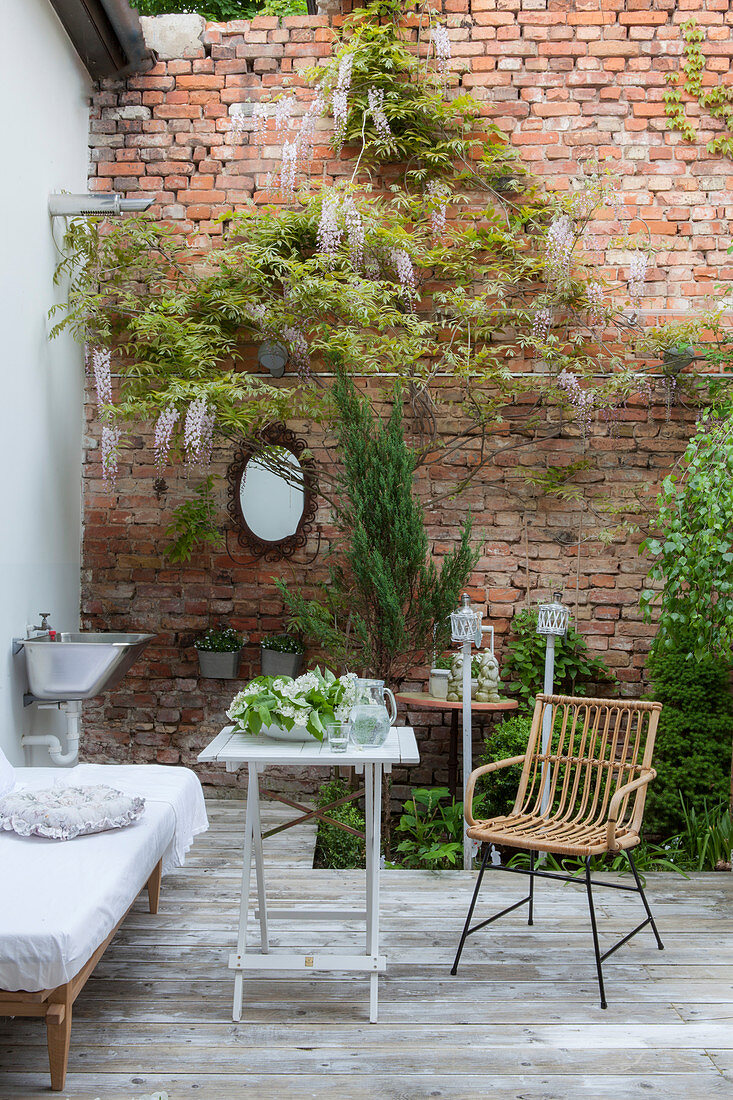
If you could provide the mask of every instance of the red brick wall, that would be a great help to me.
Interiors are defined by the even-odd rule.
[[[455,68],[463,87],[485,102],[535,171],[560,189],[577,173],[579,159],[593,150],[612,162],[621,182],[628,218],[644,218],[659,249],[648,280],[648,308],[683,310],[733,271],[727,249],[733,190],[730,162],[704,152],[712,132],[700,118],[700,141],[690,146],[668,131],[663,115],[664,77],[681,54],[680,23],[692,15],[706,28],[709,78],[729,82],[733,52],[733,0],[654,0],[560,0],[471,0],[446,0]],[[159,639],[116,691],[85,708],[85,748],[87,757],[192,763],[198,750],[220,727],[232,689],[225,682],[198,680],[191,638],[212,621],[224,617],[252,637],[242,669],[244,677],[257,672],[259,636],[281,626],[281,605],[271,580],[280,575],[307,583],[323,564],[323,552],[314,565],[235,564],[224,552],[200,554],[187,567],[172,567],[161,558],[165,524],[184,486],[175,480],[159,501],[151,491],[150,439],[140,434],[125,457],[115,497],[101,486],[94,414],[90,406],[85,488],[83,615],[86,625],[153,630]],[[170,220],[199,245],[221,231],[214,219],[252,195],[261,200],[265,174],[278,168],[253,144],[230,145],[230,105],[302,85],[297,73],[330,52],[331,32],[326,18],[306,17],[209,25],[197,55],[157,64],[151,72],[102,89],[93,101],[91,189],[154,192],[154,213]],[[429,517],[437,550],[448,544],[469,505],[488,542],[475,576],[474,595],[487,600],[490,617],[502,636],[513,611],[526,600],[525,517],[532,601],[561,580],[574,607],[577,562],[578,508],[530,492],[515,467],[561,464],[581,455],[584,444],[572,428],[556,441],[502,457],[460,499],[442,504]],[[585,515],[577,594],[579,626],[593,651],[602,654],[629,694],[642,690],[645,658],[653,628],[642,623],[637,605],[646,567],[637,552],[639,538],[618,538],[606,547],[592,537],[599,524]],[[684,446],[695,411],[678,404],[668,411],[660,385],[650,406],[631,401],[614,433],[602,421],[594,426],[590,443],[596,467],[578,478],[590,494],[617,494],[638,485],[652,492]],[[419,729],[424,761],[411,778],[420,783],[444,782],[447,730],[437,721]],[[451,482],[456,466],[432,469],[433,484]],[[232,785],[234,778],[208,769],[201,775],[214,785]],[[350,166],[334,161],[323,146],[327,175],[342,174]],[[222,473],[231,455],[220,447],[214,464]],[[327,513],[322,507],[318,516],[328,543]]]

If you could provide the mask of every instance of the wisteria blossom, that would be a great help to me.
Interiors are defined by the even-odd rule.
[[[171,405],[161,412],[156,423],[154,435],[154,448],[156,472],[160,477],[166,465],[172,441],[175,425],[179,418],[179,413],[175,406]]]
[[[446,73],[451,56],[451,44],[449,35],[446,27],[442,24],[435,24],[431,31],[431,40],[433,44],[438,70],[443,76]]]
[[[350,261],[351,265],[355,271],[361,270],[363,264],[365,236],[363,224],[360,214],[351,196],[347,196],[343,204],[343,215],[348,238]]]
[[[235,144],[240,138],[245,131],[247,122],[247,116],[245,113],[245,108],[243,104],[239,104],[236,111],[232,108],[230,132],[231,143]],[[258,104],[255,107],[254,117],[257,118],[257,108],[262,105]]]
[[[348,98],[351,82],[354,54],[351,52],[344,55],[341,59],[339,65],[336,85],[332,98],[332,109],[336,144],[339,150],[343,143],[348,119]]]
[[[545,260],[546,273],[549,279],[561,279],[567,276],[574,244],[574,231],[572,219],[566,213],[556,217],[551,224],[547,234]]]
[[[628,286],[629,296],[637,309],[644,294],[644,289],[648,264],[648,257],[646,253],[639,251],[632,256],[629,267],[628,282]]]
[[[550,330],[553,318],[553,310],[549,307],[542,307],[536,311],[533,321],[532,330],[533,337],[540,341],[546,341],[549,335]]]
[[[576,414],[577,419],[584,436],[590,429],[595,401],[595,396],[592,391],[583,389],[580,385],[576,374],[564,369],[558,376],[557,381],[558,385],[565,393]]]
[[[100,348],[95,348],[92,353],[92,366],[95,382],[98,406],[101,407],[112,403],[111,360],[111,354],[108,349]]]
[[[384,89],[371,87],[368,90],[368,97],[369,109],[378,135],[383,141],[388,142],[392,136],[389,122],[384,111]]]
[[[335,195],[327,195],[323,201],[317,236],[318,248],[327,258],[328,265],[332,266],[342,238],[342,230],[339,224],[339,215],[340,205],[339,198]]]
[[[411,291],[415,291],[415,276],[412,261],[406,250],[398,248],[391,250],[391,259],[397,273],[398,278],[403,289]]]
[[[296,141],[286,141],[283,145],[280,172],[280,190],[283,197],[289,199],[294,197],[296,188],[298,169],[298,147]]]
[[[430,180],[427,185],[426,192],[428,198],[432,205],[431,212],[431,226],[433,235],[437,238],[441,237],[445,231],[447,202],[449,193],[445,185],[436,180]]]
[[[308,343],[304,332],[300,327],[292,326],[287,326],[282,329],[282,334],[290,347],[290,361],[303,378],[308,376],[310,368],[310,355]]]
[[[603,317],[603,289],[601,285],[598,281],[593,281],[588,284],[586,293],[589,303],[588,319],[591,327],[595,327]]]
[[[101,441],[100,445],[102,470],[103,479],[108,486],[114,486],[117,476],[119,457],[119,447],[121,439],[119,428],[104,423],[101,432]]]
[[[187,410],[184,425],[184,442],[188,465],[198,464],[207,465],[210,460],[213,440],[213,429],[215,421],[215,414],[213,409],[209,409],[207,397],[204,395],[192,401]]]

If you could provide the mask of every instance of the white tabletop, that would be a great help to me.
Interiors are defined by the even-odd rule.
[[[227,726],[217,736],[197,757],[200,762],[220,762],[232,765],[255,763],[259,764],[284,765],[300,764],[306,766],[362,765],[367,763],[396,764],[415,764],[419,762],[419,754],[413,730],[409,727],[393,727],[382,746],[368,746],[358,750],[352,743],[345,752],[335,752],[330,749],[326,740],[319,742],[312,738],[305,742],[289,742],[276,740],[263,735],[254,736],[235,731],[235,727]]]

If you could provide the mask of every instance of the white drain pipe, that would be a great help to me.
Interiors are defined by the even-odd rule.
[[[67,747],[65,753],[58,737],[52,734],[24,735],[21,739],[21,745],[25,747],[43,746],[47,747],[52,761],[59,766],[75,765],[78,761],[78,749],[80,733],[81,707],[81,700],[70,700],[65,702],[47,703],[37,703],[39,709],[53,709],[61,711],[66,714],[66,735]]]

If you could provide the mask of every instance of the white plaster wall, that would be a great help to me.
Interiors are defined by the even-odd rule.
[[[19,737],[24,730],[64,732],[62,716],[23,707],[24,658],[11,656],[11,636],[24,633],[26,623],[38,623],[38,611],[50,611],[52,627],[78,630],[80,595],[81,473],[83,414],[83,362],[81,348],[69,337],[48,341],[47,309],[64,294],[51,283],[57,258],[47,208],[48,194],[57,190],[86,191],[88,156],[88,99],[92,85],[48,0],[2,0],[2,32],[0,42],[0,383],[0,746],[15,765],[24,763]],[[50,765],[46,750],[36,750],[34,763]],[[57,220],[56,233],[61,234],[63,223]]]

